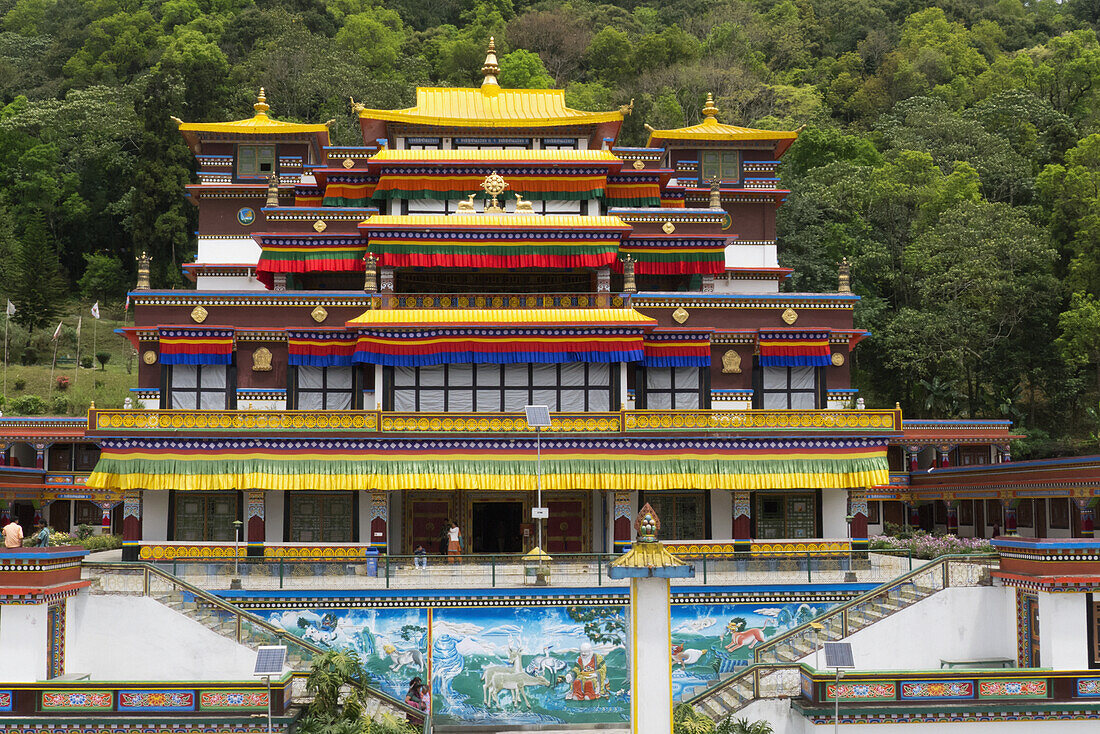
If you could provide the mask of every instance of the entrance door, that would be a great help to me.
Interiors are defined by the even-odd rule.
[[[756,537],[762,539],[798,539],[818,537],[816,526],[816,499],[814,494],[796,494],[756,493]]]
[[[522,551],[522,542],[521,523],[523,523],[523,501],[473,501],[471,508],[471,531],[468,537],[474,553],[481,554],[508,553],[518,553]]]
[[[559,500],[546,502],[549,514],[549,519],[545,521],[547,535],[546,542],[546,551],[552,555],[556,553],[578,553],[583,552],[583,502],[579,500]]]
[[[882,513],[883,527],[885,528],[886,524],[892,524],[900,527],[904,527],[906,509],[903,502],[895,501],[884,501],[882,504]]]
[[[453,516],[449,500],[426,500],[414,499],[410,501],[411,509],[407,516],[411,519],[410,547],[405,550],[411,553],[421,544],[429,554],[445,553],[447,548],[440,549],[440,537],[444,528],[444,522]]]

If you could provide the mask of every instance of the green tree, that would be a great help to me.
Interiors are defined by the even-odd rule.
[[[31,330],[42,328],[51,324],[56,314],[64,304],[66,293],[66,284],[55,246],[48,236],[43,215],[37,212],[31,215],[21,240],[17,256],[17,279],[12,288],[12,299],[18,309],[13,319]]]
[[[400,16],[393,10],[379,7],[366,12],[357,13],[346,18],[343,26],[336,35],[336,43],[347,52],[355,54],[367,68],[380,70],[392,70],[400,56],[401,49],[406,40],[406,32]]]
[[[500,67],[499,81],[502,87],[509,88],[540,89],[553,87],[555,83],[546,70],[539,55],[526,50],[520,49],[507,54],[501,58],[499,63]]]
[[[121,262],[113,256],[101,253],[83,255],[86,265],[85,270],[78,282],[81,294],[86,300],[103,301],[119,299],[126,291],[129,280],[129,275]]]

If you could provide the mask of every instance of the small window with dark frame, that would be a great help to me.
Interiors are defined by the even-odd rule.
[[[763,366],[762,371],[762,409],[801,409],[805,410],[817,408],[817,368],[810,366],[795,366],[791,367]]]
[[[168,391],[169,395],[169,407],[173,409],[196,410],[223,410],[229,407],[228,365],[171,365],[169,369]]]
[[[271,145],[258,146],[254,145],[239,145],[237,151],[237,177],[246,177],[269,178],[275,171],[275,146]]]
[[[679,367],[645,367],[645,409],[654,410],[681,409],[699,409],[703,407],[703,389],[704,385],[702,368],[687,366]]]
[[[354,390],[353,367],[330,366],[326,367],[298,366],[295,370],[295,410],[350,410],[353,406]]]
[[[701,155],[700,166],[701,182],[705,183],[717,178],[724,182],[738,182],[740,177],[739,162],[739,154],[735,151],[704,151]]]

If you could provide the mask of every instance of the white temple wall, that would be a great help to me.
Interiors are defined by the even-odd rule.
[[[220,237],[198,236],[197,241],[197,254],[194,262],[205,264],[255,265],[259,260],[261,253],[261,246],[252,237]],[[264,287],[259,283],[261,290]]]
[[[265,491],[265,543],[282,543],[284,531],[284,514],[285,492],[281,490],[275,491]]]
[[[46,666],[47,658],[47,607],[44,603],[32,605],[0,605],[0,650],[4,651],[5,660],[3,678],[5,682],[30,682],[45,679],[47,674]]]
[[[1039,592],[1040,654],[1040,667],[1059,669],[1084,670],[1089,668],[1086,621],[1086,595],[1082,593],[1055,593]]]
[[[710,539],[715,540],[727,540],[733,538],[733,494],[730,490],[715,489],[710,491],[711,522]]]
[[[825,489],[821,491],[822,514],[822,538],[849,538],[849,532],[846,520],[847,514],[847,491],[842,489]]]
[[[167,541],[169,494],[168,490],[142,490],[142,542],[148,542]]]

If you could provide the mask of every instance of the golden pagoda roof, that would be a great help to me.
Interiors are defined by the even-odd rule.
[[[271,108],[267,105],[265,90],[261,87],[256,103],[253,105],[256,113],[253,117],[236,121],[204,123],[186,123],[176,118],[172,118],[178,123],[180,133],[190,133],[207,132],[249,135],[267,134],[324,133],[327,137],[328,129],[327,124],[308,124],[284,122],[270,118],[266,112]]]
[[[478,88],[449,88],[439,87],[417,88],[415,107],[399,110],[361,109],[358,115],[362,118],[419,125],[451,127],[512,128],[594,124],[609,122],[622,123],[622,112],[587,112],[568,108],[565,103],[563,90],[504,89],[492,83]]]
[[[392,163],[437,161],[442,162],[472,161],[485,162],[530,162],[541,163],[598,162],[621,163],[620,159],[608,150],[494,150],[488,149],[466,150],[401,150],[383,149],[370,158],[370,162]]]
[[[580,228],[628,229],[630,227],[617,216],[551,215],[501,213],[503,214],[427,214],[405,215],[374,215],[362,222],[360,227],[372,228],[379,227],[416,227],[537,229],[542,228],[561,230]]]
[[[646,146],[650,148],[655,140],[717,141],[784,140],[792,141],[797,138],[799,131],[773,131],[748,128],[720,123],[717,118],[718,110],[714,103],[712,94],[708,93],[707,102],[703,109],[704,118],[702,122],[696,125],[674,129],[657,130],[649,128],[650,136]]]
[[[580,308],[576,309],[405,309],[371,310],[347,322],[348,326],[396,327],[418,328],[424,326],[441,326],[460,327],[533,325],[544,326],[626,326],[643,327],[656,325],[656,320],[630,308]]]

